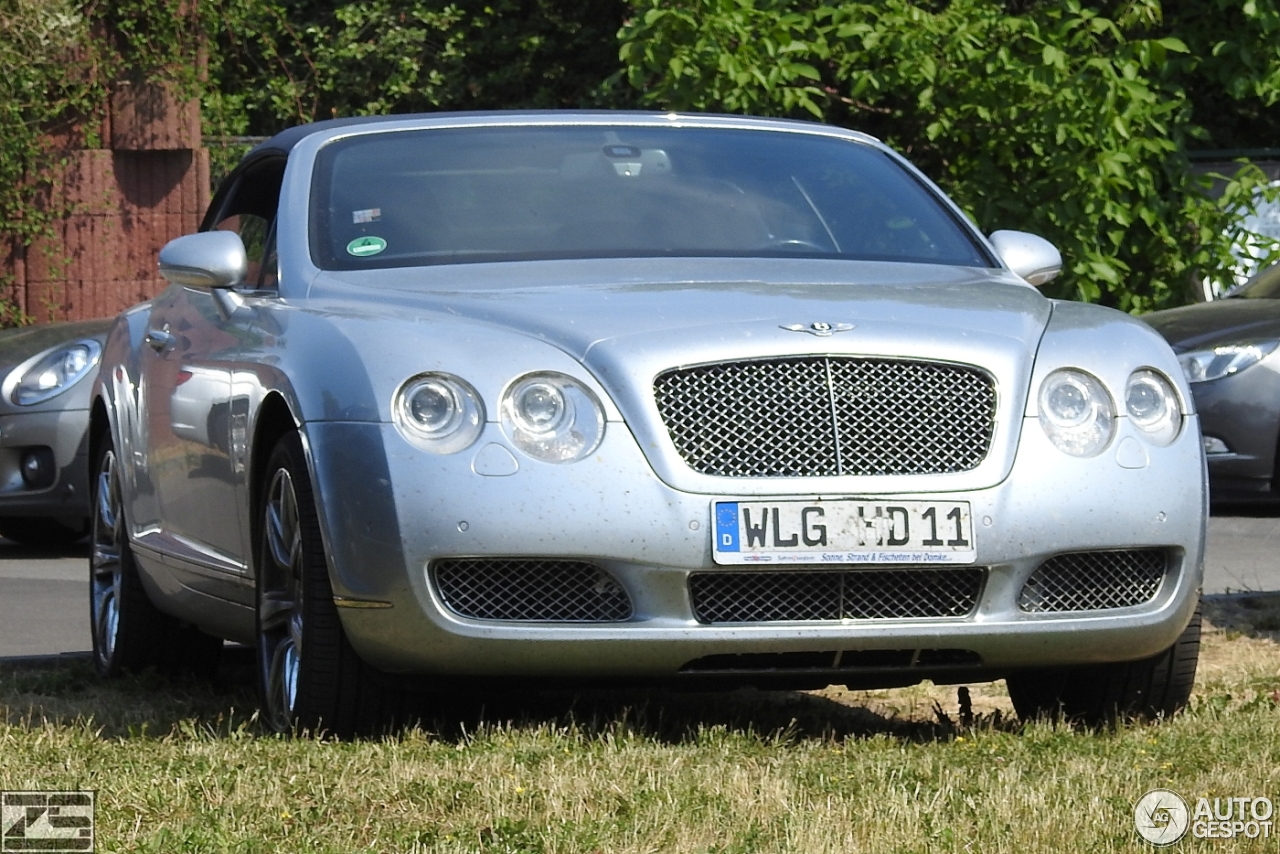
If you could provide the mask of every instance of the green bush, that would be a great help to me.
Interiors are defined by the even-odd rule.
[[[71,149],[102,146],[101,131],[112,84],[123,79],[173,81],[193,92],[199,83],[196,59],[200,35],[191,17],[184,14],[185,0],[115,0],[110,4],[83,3],[76,0],[0,0],[0,257],[47,234],[71,209],[53,190],[54,179]],[[29,323],[7,291],[14,281],[11,269],[0,269],[0,327]]]
[[[1272,79],[1280,66],[1276,40],[1248,42],[1275,27],[1280,17],[1260,0],[1217,3],[1248,9],[1256,25],[1227,44],[1213,35],[1221,28],[1188,17],[1182,21],[1200,55],[1163,20],[1161,5],[1153,0],[1118,3],[1113,17],[1077,2],[1007,3],[980,0],[922,3],[894,0],[826,6],[804,0],[638,0],[638,12],[621,33],[626,78],[650,106],[813,118],[874,133],[904,153],[948,191],[986,232],[1008,227],[1040,233],[1063,249],[1066,274],[1047,289],[1053,295],[1103,302],[1135,313],[1184,302],[1200,277],[1227,278],[1233,232],[1263,178],[1258,169],[1240,169],[1219,202],[1208,198],[1206,182],[1192,175],[1186,149],[1209,136],[1197,123],[1188,82],[1202,95],[1249,97],[1272,105],[1280,94]]]
[[[296,123],[341,116],[443,110],[586,107],[623,104],[634,95],[621,87],[606,93],[601,84],[619,68],[616,34],[627,9],[625,0],[493,0],[482,2],[427,0],[361,0],[336,4],[293,0],[200,0],[210,44],[210,84],[204,96],[206,127],[218,134],[269,134]]]
[[[91,136],[110,82],[122,75],[173,81],[202,97],[206,134],[263,136],[300,122],[337,116],[431,110],[643,106],[813,118],[871,132],[905,153],[951,194],[986,231],[1013,227],[1040,233],[1061,246],[1068,270],[1049,292],[1141,311],[1185,302],[1200,278],[1227,279],[1232,236],[1263,178],[1257,170],[1241,170],[1215,202],[1189,168],[1188,149],[1266,146],[1280,133],[1280,11],[1275,0],[1100,0],[1092,5],[1054,0],[890,0],[823,5],[820,0],[359,0],[199,0],[196,18],[183,14],[184,0],[121,0],[95,5],[67,0],[0,0],[0,234],[27,243],[59,215],[56,205],[35,204],[59,155],[46,132],[80,120]]]
[[[73,119],[91,109],[104,91],[88,50],[90,21],[71,0],[0,0],[0,237],[26,243],[47,228],[51,211],[33,204],[42,187],[40,176],[54,164],[57,156],[50,133],[66,132]]]

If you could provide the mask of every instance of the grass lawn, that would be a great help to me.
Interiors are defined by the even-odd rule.
[[[1280,797],[1280,604],[1257,599],[1217,603],[1207,611],[1210,622],[1191,710],[1173,721],[1094,732],[1014,721],[1002,684],[971,687],[975,720],[961,723],[956,689],[925,686],[889,691],[804,693],[741,691],[718,695],[657,691],[490,694],[458,700],[427,726],[381,740],[346,743],[266,736],[253,718],[255,699],[240,667],[215,686],[145,676],[102,684],[85,661],[39,668],[0,667],[0,790],[96,789],[97,851],[190,852],[826,852],[1128,852],[1153,849],[1134,834],[1132,806],[1149,788],[1168,787],[1187,797]],[[1171,850],[1277,851],[1280,839],[1199,839],[1187,836]]]

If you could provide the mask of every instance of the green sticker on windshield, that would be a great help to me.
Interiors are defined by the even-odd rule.
[[[350,255],[361,257],[373,256],[380,253],[386,249],[388,243],[385,239],[375,236],[364,236],[352,240],[347,245],[346,249]]]

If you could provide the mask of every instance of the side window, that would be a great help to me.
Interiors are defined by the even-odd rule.
[[[258,285],[259,289],[277,289],[279,281],[278,255],[276,249],[276,223],[274,220],[267,232],[262,259],[260,276]]]
[[[268,232],[271,231],[271,223],[262,217],[248,213],[232,215],[223,219],[215,226],[215,230],[230,231],[238,233],[244,243],[249,262],[245,285],[259,288],[262,278],[263,261],[265,257]]]
[[[286,161],[283,156],[266,156],[241,165],[221,189],[210,213],[215,220],[210,226],[208,218],[204,227],[237,232],[244,243],[249,262],[245,286],[258,289],[278,287],[278,270],[275,247],[275,223],[281,185]]]

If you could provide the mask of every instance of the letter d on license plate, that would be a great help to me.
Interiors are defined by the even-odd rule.
[[[969,503],[957,501],[907,501],[844,499],[804,501],[716,501],[713,506],[714,560],[721,565],[747,565],[765,563],[969,564],[977,560]]]

